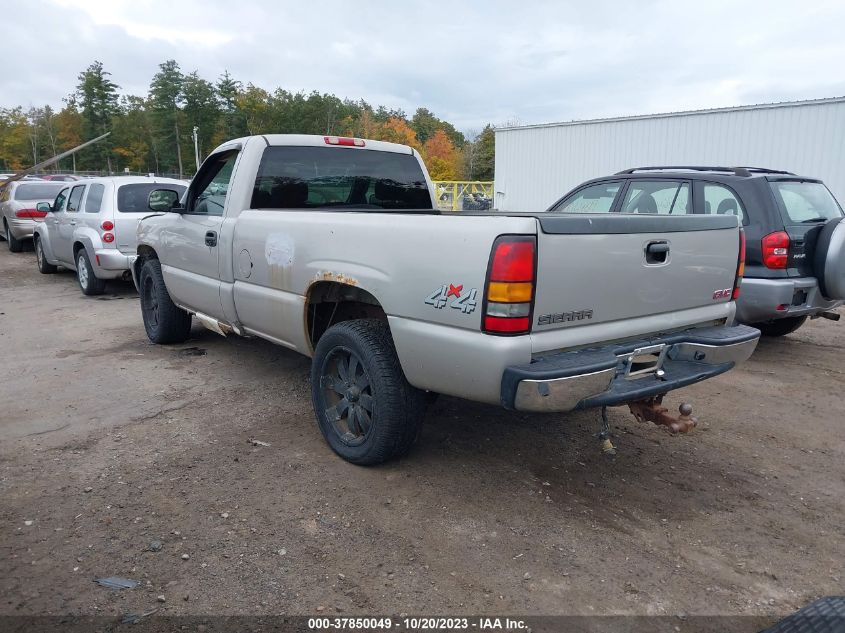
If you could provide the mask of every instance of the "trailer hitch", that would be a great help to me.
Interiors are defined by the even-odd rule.
[[[697,419],[692,416],[692,406],[686,402],[679,406],[679,416],[675,417],[670,414],[668,409],[662,406],[663,395],[634,402],[628,404],[630,411],[640,423],[648,421],[667,427],[673,433],[689,433],[697,424]]]

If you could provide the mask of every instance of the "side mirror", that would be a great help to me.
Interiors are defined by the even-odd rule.
[[[36,210],[40,212],[49,213],[53,211],[52,206],[47,202],[39,202],[36,206]]]
[[[148,205],[149,209],[155,212],[168,212],[177,210],[180,195],[177,191],[169,189],[157,189],[150,192],[148,200]]]

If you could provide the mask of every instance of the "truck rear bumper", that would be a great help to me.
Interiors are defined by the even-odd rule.
[[[838,301],[828,301],[821,295],[816,277],[803,277],[799,278],[769,279],[743,278],[741,294],[737,302],[736,320],[742,323],[757,323],[781,318],[811,315],[835,308],[844,302]]]
[[[521,411],[556,412],[626,403],[665,393],[723,373],[749,358],[756,347],[760,334],[755,328],[741,325],[732,327],[714,327],[693,329],[664,336],[590,349],[554,354],[525,365],[507,367],[502,378],[501,398],[504,407]]]

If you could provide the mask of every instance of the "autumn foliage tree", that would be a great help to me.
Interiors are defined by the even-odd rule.
[[[469,141],[454,126],[425,108],[418,108],[410,118],[402,110],[317,92],[291,92],[280,87],[270,91],[255,85],[242,83],[225,71],[212,83],[195,72],[183,73],[175,59],[160,64],[146,95],[118,95],[119,87],[101,62],[96,61],[79,74],[77,86],[58,112],[46,107],[0,109],[0,170],[17,170],[78,145],[105,132],[112,132],[108,139],[57,164],[52,168],[121,173],[126,168],[133,172],[191,176],[195,169],[192,129],[198,127],[200,159],[225,140],[251,134],[286,133],[351,136],[410,145],[421,154],[434,180],[492,178],[492,129],[488,126],[476,141]]]

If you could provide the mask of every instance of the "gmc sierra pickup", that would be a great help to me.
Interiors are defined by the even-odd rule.
[[[357,465],[379,463],[407,452],[418,435],[429,392],[442,393],[522,411],[556,412],[629,403],[635,415],[684,431],[691,425],[687,410],[675,421],[659,403],[666,392],[721,374],[752,355],[760,334],[754,327],[732,325],[742,275],[744,243],[736,215],[711,216],[688,213],[612,213],[506,214],[492,211],[453,214],[436,211],[432,183],[418,154],[408,146],[333,136],[271,135],[236,139],[220,146],[207,158],[177,206],[163,208],[173,196],[163,190],[150,194],[151,215],[139,222],[137,256],[132,266],[147,334],[153,343],[179,343],[189,338],[192,316],[217,333],[260,337],[312,357],[312,401],[320,429],[333,451]]]

